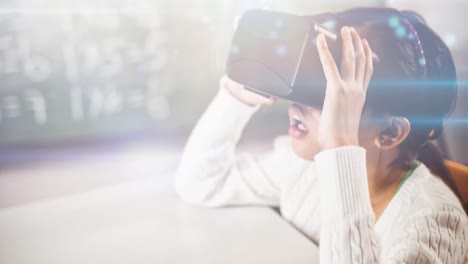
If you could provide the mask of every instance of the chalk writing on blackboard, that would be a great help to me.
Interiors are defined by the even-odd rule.
[[[151,120],[165,120],[169,118],[171,109],[168,99],[171,92],[167,83],[168,69],[171,53],[168,47],[169,33],[164,28],[164,20],[155,9],[142,13],[128,13],[117,10],[93,13],[74,12],[70,9],[69,12],[22,12],[0,12],[0,130],[9,131],[39,127],[55,129],[71,124],[87,126],[91,122],[123,122],[135,116],[143,116]]]

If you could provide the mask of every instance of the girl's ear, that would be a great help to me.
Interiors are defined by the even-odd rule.
[[[408,119],[404,117],[395,117],[393,116],[389,118],[387,125],[374,140],[374,142],[379,148],[384,149],[390,149],[394,148],[398,146],[407,138],[409,134],[411,129],[411,125]]]

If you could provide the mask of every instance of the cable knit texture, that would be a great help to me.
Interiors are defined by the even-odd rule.
[[[320,244],[320,263],[437,263],[468,264],[468,219],[460,203],[448,187],[422,164],[418,166],[410,177],[390,202],[376,223],[372,209],[368,190],[365,149],[358,147],[343,147],[319,153],[312,162],[301,159],[293,153],[288,135],[279,137],[274,141],[274,150],[261,156],[236,153],[236,145],[245,126],[258,107],[249,107],[234,98],[222,87],[195,127],[188,141],[176,175],[175,188],[182,199],[191,204],[213,207],[235,205],[254,205],[279,206],[283,217],[313,241]]]

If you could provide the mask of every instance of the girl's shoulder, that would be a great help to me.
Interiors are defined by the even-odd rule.
[[[405,213],[408,219],[426,215],[435,215],[439,214],[456,215],[465,220],[465,222],[468,221],[467,217],[460,200],[444,182],[441,178],[433,174],[422,162],[414,171],[412,175],[408,179],[395,197],[396,203],[403,208],[406,208]]]
[[[382,240],[382,248],[391,248],[402,241],[412,241],[428,243],[432,245],[433,241],[439,241],[436,243],[455,244],[459,245],[468,243],[468,218],[460,202],[456,196],[446,184],[438,177],[432,174],[424,164],[420,164],[396,194],[379,219],[376,224],[376,229],[380,236],[387,239]]]

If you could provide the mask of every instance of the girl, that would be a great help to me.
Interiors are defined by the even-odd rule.
[[[341,28],[342,46],[342,62],[337,66],[330,52],[323,34],[317,37],[317,47],[327,82],[325,100],[322,109],[294,104],[289,109],[291,125],[288,136],[281,136],[275,140],[273,152],[261,157],[235,154],[235,148],[244,127],[254,112],[263,104],[272,104],[275,99],[265,99],[245,90],[241,86],[226,78],[222,79],[220,90],[195,127],[188,142],[176,176],[176,190],[186,202],[205,206],[254,205],[279,206],[282,216],[314,241],[320,244],[320,263],[468,263],[468,219],[461,205],[457,188],[431,142],[442,134],[442,118],[451,110],[456,94],[456,80],[455,67],[449,50],[440,38],[415,13],[379,8],[358,8],[331,15],[317,16],[318,20],[331,16],[345,26]],[[379,62],[374,64],[371,52],[378,54]]]

